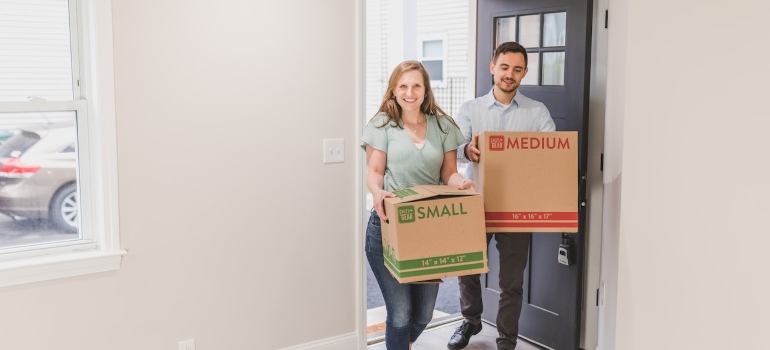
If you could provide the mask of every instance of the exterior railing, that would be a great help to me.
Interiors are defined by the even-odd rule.
[[[432,84],[432,87],[436,101],[441,109],[451,116],[454,117],[457,113],[461,104],[467,100],[467,78],[447,78],[442,84]]]

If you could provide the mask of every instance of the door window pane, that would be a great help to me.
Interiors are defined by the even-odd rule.
[[[564,85],[565,52],[549,52],[547,53],[543,53],[543,85]]]
[[[544,15],[544,42],[543,46],[546,47],[565,46],[566,40],[566,12],[561,12],[559,13],[550,13]]]
[[[6,113],[0,114],[0,250],[5,248],[80,239],[79,230],[79,200],[77,174],[77,139],[75,111],[68,112],[50,112]]]
[[[73,100],[73,91],[71,63],[71,45],[69,27],[70,20],[69,15],[68,0],[51,0],[49,1],[28,1],[0,2],[0,13],[3,17],[0,21],[0,101],[26,101],[35,97],[50,100]]]
[[[519,43],[526,48],[536,48],[540,46],[540,15],[530,15],[526,16],[520,16],[519,39]]]
[[[535,52],[529,52],[527,56],[528,56],[528,72],[522,80],[521,85],[539,85],[539,75],[540,71],[539,66],[539,53]]]
[[[509,17],[505,18],[497,18],[496,43],[495,47],[505,42],[514,41],[516,40],[516,17]]]

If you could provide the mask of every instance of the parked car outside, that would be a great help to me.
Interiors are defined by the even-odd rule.
[[[1,144],[11,137],[15,133],[11,130],[0,130],[0,144]]]
[[[76,146],[77,137],[74,121],[51,124],[42,123],[19,127],[17,132],[0,145],[0,212],[16,219],[47,219],[56,229],[68,232],[77,232],[79,224],[78,217],[79,208],[78,201],[76,161],[77,157]]]

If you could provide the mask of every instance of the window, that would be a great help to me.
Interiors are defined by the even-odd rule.
[[[445,41],[442,39],[433,39],[431,40],[423,40],[421,43],[421,61],[429,75],[432,83],[434,85],[443,83],[445,79]]]
[[[516,41],[527,49],[528,55],[528,73],[522,81],[522,85],[564,86],[564,80],[566,40],[566,12],[558,12],[554,13],[545,13],[496,18],[496,46],[506,41]]]
[[[109,1],[95,0],[0,0],[0,287],[49,279],[117,269],[124,251],[119,248],[117,226],[117,198],[114,109],[112,83],[112,45]]]

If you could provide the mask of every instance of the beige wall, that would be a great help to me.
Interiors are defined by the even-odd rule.
[[[616,315],[604,315],[606,321],[616,317],[617,322],[607,322],[601,349],[767,349],[770,284],[767,269],[769,240],[767,219],[770,214],[770,169],[767,139],[770,124],[767,97],[770,68],[766,61],[770,50],[762,43],[770,28],[767,2],[740,0],[718,4],[679,0],[610,0],[607,130],[607,152],[611,152],[605,180],[611,192],[605,203],[605,223],[616,230],[603,232],[609,238],[604,262],[604,278],[618,286],[616,292],[608,289],[605,312],[616,307]]]
[[[175,349],[178,341],[195,337],[199,349],[278,349],[329,338],[350,336],[356,329],[358,243],[356,182],[358,122],[356,1],[229,1],[226,6],[204,1],[116,0],[113,5],[122,243],[129,251],[119,271],[0,289],[0,349],[154,350]],[[705,8],[701,3],[682,0],[610,0],[610,28],[608,32],[604,226],[602,248],[602,281],[607,287],[600,311],[599,349],[753,349],[765,347],[770,290],[765,265],[770,238],[763,220],[770,213],[767,150],[768,110],[765,99],[770,73],[761,39],[770,29],[770,4],[749,0]],[[321,139],[329,137],[346,138],[346,163],[321,165]]]
[[[121,238],[128,252],[119,271],[0,289],[0,349],[156,350],[176,349],[180,340],[196,338],[197,349],[278,349],[334,337],[354,336],[356,329],[357,210],[356,185],[358,97],[356,1],[231,1],[115,0],[113,4],[115,74]],[[345,138],[346,163],[322,165],[322,138]]]

